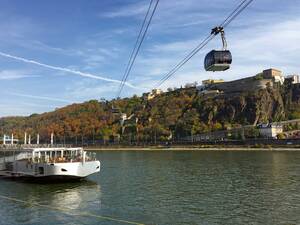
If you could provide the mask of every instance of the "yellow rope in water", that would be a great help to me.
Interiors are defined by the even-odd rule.
[[[101,219],[113,221],[122,223],[138,225],[146,225],[141,223],[129,221],[126,220],[113,218],[114,217],[96,215],[91,213],[85,212],[79,213],[75,213],[70,210],[57,207],[54,207],[41,204],[37,203],[33,203],[22,200],[16,198],[0,195],[0,198],[5,199],[11,201],[27,204],[33,205],[34,206],[38,206],[49,209],[63,212],[70,215],[77,216],[87,216],[96,218]]]

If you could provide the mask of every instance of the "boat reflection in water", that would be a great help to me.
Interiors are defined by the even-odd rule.
[[[64,183],[53,185],[45,185],[39,192],[33,191],[30,198],[34,201],[38,201],[40,205],[45,205],[50,206],[55,208],[59,208],[71,210],[78,210],[87,208],[91,207],[90,203],[91,204],[98,209],[101,208],[101,192],[100,185],[92,181],[85,180],[81,182]],[[46,195],[44,191],[48,191]]]
[[[81,217],[72,217],[77,215],[81,215],[86,212],[93,213],[101,211],[101,190],[100,185],[95,182],[88,180],[77,182],[43,184],[16,182],[8,180],[6,182],[3,180],[4,184],[6,183],[11,184],[12,182],[16,184],[16,189],[20,189],[15,196],[16,199],[20,199],[27,202],[29,204],[15,204],[15,202],[10,202],[16,211],[21,213],[22,221],[29,224],[45,224],[45,221],[54,224],[50,221],[64,221],[64,224],[76,224],[74,222],[75,218],[79,225],[81,220],[87,220],[87,218]],[[11,196],[11,194],[6,194],[7,196]]]

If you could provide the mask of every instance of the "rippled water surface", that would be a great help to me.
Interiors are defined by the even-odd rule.
[[[3,180],[0,180],[0,195],[15,198],[11,200],[0,198],[0,224],[10,225],[21,224],[108,224],[127,224],[132,221],[144,224],[168,224],[172,225],[185,224],[300,224],[300,152],[186,152],[182,151],[168,152],[105,151],[96,153],[102,164],[102,170],[100,174],[91,176],[87,181],[77,183],[57,184],[34,184]],[[125,221],[110,220],[111,218],[125,220]],[[106,215],[110,218],[101,218]]]

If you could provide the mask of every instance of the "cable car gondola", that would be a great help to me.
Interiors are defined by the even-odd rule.
[[[222,27],[217,27],[211,30],[213,31],[210,33],[216,35],[220,33],[221,35],[223,45],[223,49],[221,50],[213,50],[206,55],[204,62],[204,66],[206,71],[214,71],[212,72],[219,71],[224,71],[230,68],[230,64],[232,63],[232,57],[231,53],[227,48],[227,41],[226,43],[224,28]]]
[[[114,107],[114,105],[112,105],[111,112],[114,114],[120,114],[121,112],[122,111],[118,108]]]
[[[113,114],[120,114],[120,110],[117,108],[112,108],[112,110],[111,110]]]

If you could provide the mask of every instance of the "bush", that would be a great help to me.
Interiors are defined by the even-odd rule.
[[[285,135],[282,133],[280,133],[277,135],[277,139],[285,139]]]
[[[264,78],[263,79],[263,74],[258,74],[253,78],[256,80],[263,80]]]
[[[296,112],[292,112],[289,116],[289,119],[300,119],[300,112],[294,111]]]

